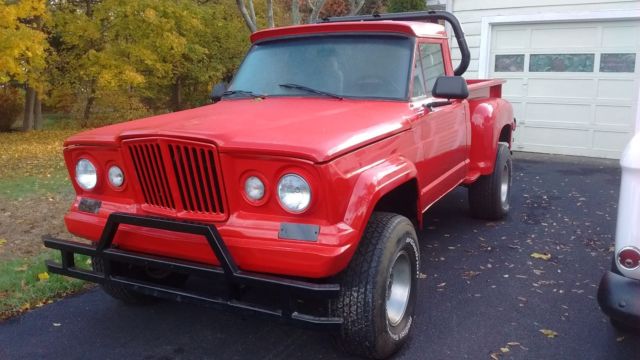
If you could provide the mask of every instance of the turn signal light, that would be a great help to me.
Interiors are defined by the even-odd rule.
[[[621,250],[618,254],[618,261],[619,265],[625,269],[630,270],[634,270],[640,266],[640,251],[633,247],[626,247]]]

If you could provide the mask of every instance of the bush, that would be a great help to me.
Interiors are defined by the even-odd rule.
[[[388,11],[390,13],[395,13],[413,11],[420,11],[426,9],[426,2],[422,0],[389,0]]]
[[[17,89],[6,86],[0,86],[0,132],[10,131],[17,118],[23,112],[23,99],[22,92]]]

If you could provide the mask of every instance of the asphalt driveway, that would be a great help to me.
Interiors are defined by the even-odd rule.
[[[598,281],[610,264],[620,173],[616,161],[611,161],[518,153],[514,159],[515,173],[511,215],[503,222],[487,223],[469,218],[465,190],[460,188],[446,197],[425,214],[426,226],[421,238],[422,280],[413,335],[406,347],[397,355],[397,359],[489,359],[493,357],[515,359],[640,359],[640,337],[616,333],[599,309],[595,297]],[[205,359],[329,359],[346,358],[334,349],[327,334],[314,332],[268,320],[222,312],[192,305],[164,302],[146,307],[124,306],[96,289],[41,308],[0,324],[0,359]],[[531,258],[533,252],[552,254],[549,260]],[[540,330],[556,331],[557,337],[546,337]]]

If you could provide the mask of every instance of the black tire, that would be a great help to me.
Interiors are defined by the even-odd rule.
[[[182,286],[189,277],[185,274],[167,272],[162,274],[149,271],[139,267],[128,266],[124,265],[126,269],[119,268],[114,270],[122,273],[128,276],[169,286],[176,287]],[[112,284],[101,284],[103,291],[112,297],[127,304],[138,305],[144,305],[156,302],[158,298],[144,294],[128,288]],[[92,267],[94,271],[103,272],[104,268],[103,259],[92,257]]]
[[[414,313],[417,291],[419,263],[419,250],[418,241],[413,224],[405,217],[390,213],[377,212],[372,214],[356,252],[346,270],[339,275],[341,290],[339,298],[331,303],[331,308],[334,315],[343,318],[343,323],[336,339],[338,346],[346,352],[360,356],[377,359],[386,358],[399,350],[406,341],[414,319]],[[392,266],[399,263],[398,258],[402,260],[407,275],[402,278],[406,280],[397,284],[410,284],[409,294],[404,297],[404,311],[395,311],[396,317],[388,315],[387,304],[388,294],[393,290],[391,278]]]
[[[511,153],[507,143],[499,143],[497,151],[495,166],[492,174],[482,176],[469,186],[468,193],[469,203],[472,217],[487,220],[498,220],[503,218],[508,214],[510,207],[510,203],[512,176],[512,166]],[[506,195],[503,191],[503,176],[507,176],[507,183]]]
[[[640,329],[614,319],[610,318],[610,322],[613,327],[619,332],[633,334],[640,334]]]

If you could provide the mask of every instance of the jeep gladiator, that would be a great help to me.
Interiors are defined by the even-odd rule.
[[[351,353],[372,358],[386,358],[400,348],[412,328],[420,267],[420,247],[416,229],[422,227],[423,212],[457,186],[467,186],[472,216],[492,220],[503,218],[509,211],[512,171],[510,146],[515,125],[511,104],[501,98],[502,80],[466,80],[462,78],[471,58],[458,19],[446,12],[433,11],[322,19],[319,23],[262,30],[251,35],[252,46],[227,89],[217,84],[212,94],[215,104],[86,131],[73,136],[64,142],[64,158],[77,195],[64,220],[70,233],[91,241],[90,245],[44,236],[45,246],[61,251],[61,262],[48,261],[48,271],[99,283],[108,294],[127,303],[140,303],[158,297],[241,310],[333,330],[340,347]],[[450,23],[462,57],[455,69],[452,63],[448,38],[442,22]],[[76,254],[92,256],[92,270],[76,267]],[[206,279],[207,289],[193,288],[187,278]]]

